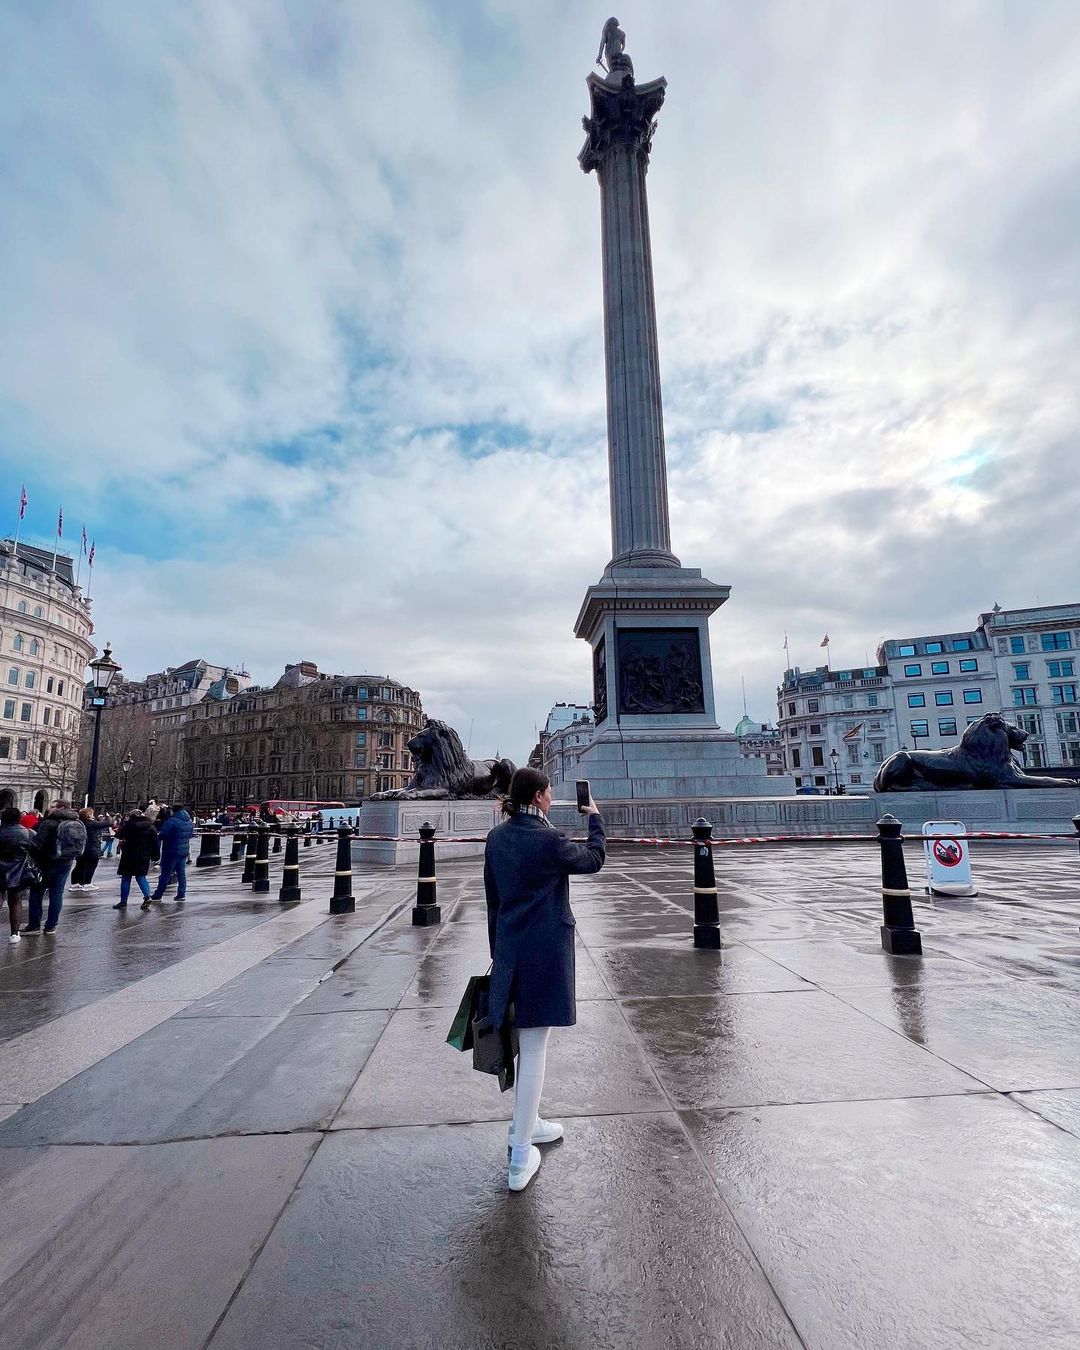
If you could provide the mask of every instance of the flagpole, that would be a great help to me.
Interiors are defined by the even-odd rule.
[[[28,500],[25,491],[25,486],[21,485],[20,507],[17,519],[17,524],[14,537],[13,556],[17,558],[17,551],[21,528],[21,522],[23,518]]]
[[[786,658],[787,668],[791,670],[791,662],[789,646],[789,640],[787,632],[785,632],[784,641],[784,647]]]
[[[58,522],[56,534],[54,540],[54,549],[52,561],[52,571],[55,575],[56,569],[56,561],[58,550],[58,544],[62,529],[62,505],[58,517]]]
[[[88,562],[88,582],[85,600],[89,601],[92,584],[93,567],[96,545],[96,541],[92,542]]]

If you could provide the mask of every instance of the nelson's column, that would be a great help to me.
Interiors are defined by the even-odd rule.
[[[578,159],[585,173],[595,170],[600,184],[608,445],[612,556],[599,582],[588,589],[575,625],[575,634],[592,644],[597,733],[577,766],[599,799],[684,798],[792,794],[790,778],[766,778],[764,759],[742,759],[736,737],[719,729],[715,717],[708,619],[727,600],[730,588],[703,578],[699,569],[683,567],[671,549],[663,420],[646,183],[655,118],[665,99],[666,79],[637,84],[617,19],[605,24],[600,53],[606,73],[587,76],[592,115],[582,120],[588,137]]]

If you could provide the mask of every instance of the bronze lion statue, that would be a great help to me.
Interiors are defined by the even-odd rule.
[[[412,755],[416,765],[413,777],[407,788],[384,791],[372,795],[371,800],[403,800],[459,798],[492,798],[507,791],[515,769],[514,764],[505,758],[474,761],[468,757],[457,733],[445,722],[429,718],[424,728],[408,742],[406,747]]]
[[[958,744],[945,750],[914,751],[902,750],[888,757],[879,768],[873,785],[876,792],[960,789],[1044,788],[1068,786],[1066,780],[1026,774],[1012,754],[1026,743],[1028,733],[1006,722],[1002,714],[994,711],[983,716],[967,728]]]

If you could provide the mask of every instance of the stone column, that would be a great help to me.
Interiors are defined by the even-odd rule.
[[[646,182],[646,175],[655,115],[663,104],[666,82],[663,78],[637,86],[630,70],[618,67],[604,79],[592,73],[587,79],[593,116],[582,119],[588,137],[578,159],[585,173],[596,169],[601,189],[601,208],[609,474],[613,553],[609,568],[680,567],[679,561],[671,551],[664,435]]]

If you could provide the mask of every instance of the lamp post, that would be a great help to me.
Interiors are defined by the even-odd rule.
[[[231,793],[231,786],[230,782],[232,751],[231,745],[226,744],[224,751],[225,785],[225,800],[223,804],[226,812],[230,804],[229,799]]]
[[[91,704],[95,712],[95,721],[91,759],[88,776],[86,805],[93,807],[95,800],[99,755],[101,720],[102,709],[106,706],[107,692],[122,667],[112,659],[111,646],[107,642],[104,651],[97,659],[89,664],[92,675],[94,691]]]
[[[834,776],[835,795],[840,795],[840,788],[838,767],[839,757],[838,752],[835,747],[830,752],[830,758],[832,765]]]
[[[156,731],[151,731],[148,743],[149,749],[149,755],[146,797],[148,802],[151,798],[152,772],[154,753],[156,742]]]
[[[128,752],[122,762],[121,766],[123,773],[123,793],[120,813],[122,817],[126,808],[128,777],[130,771],[134,764],[132,756]]]

